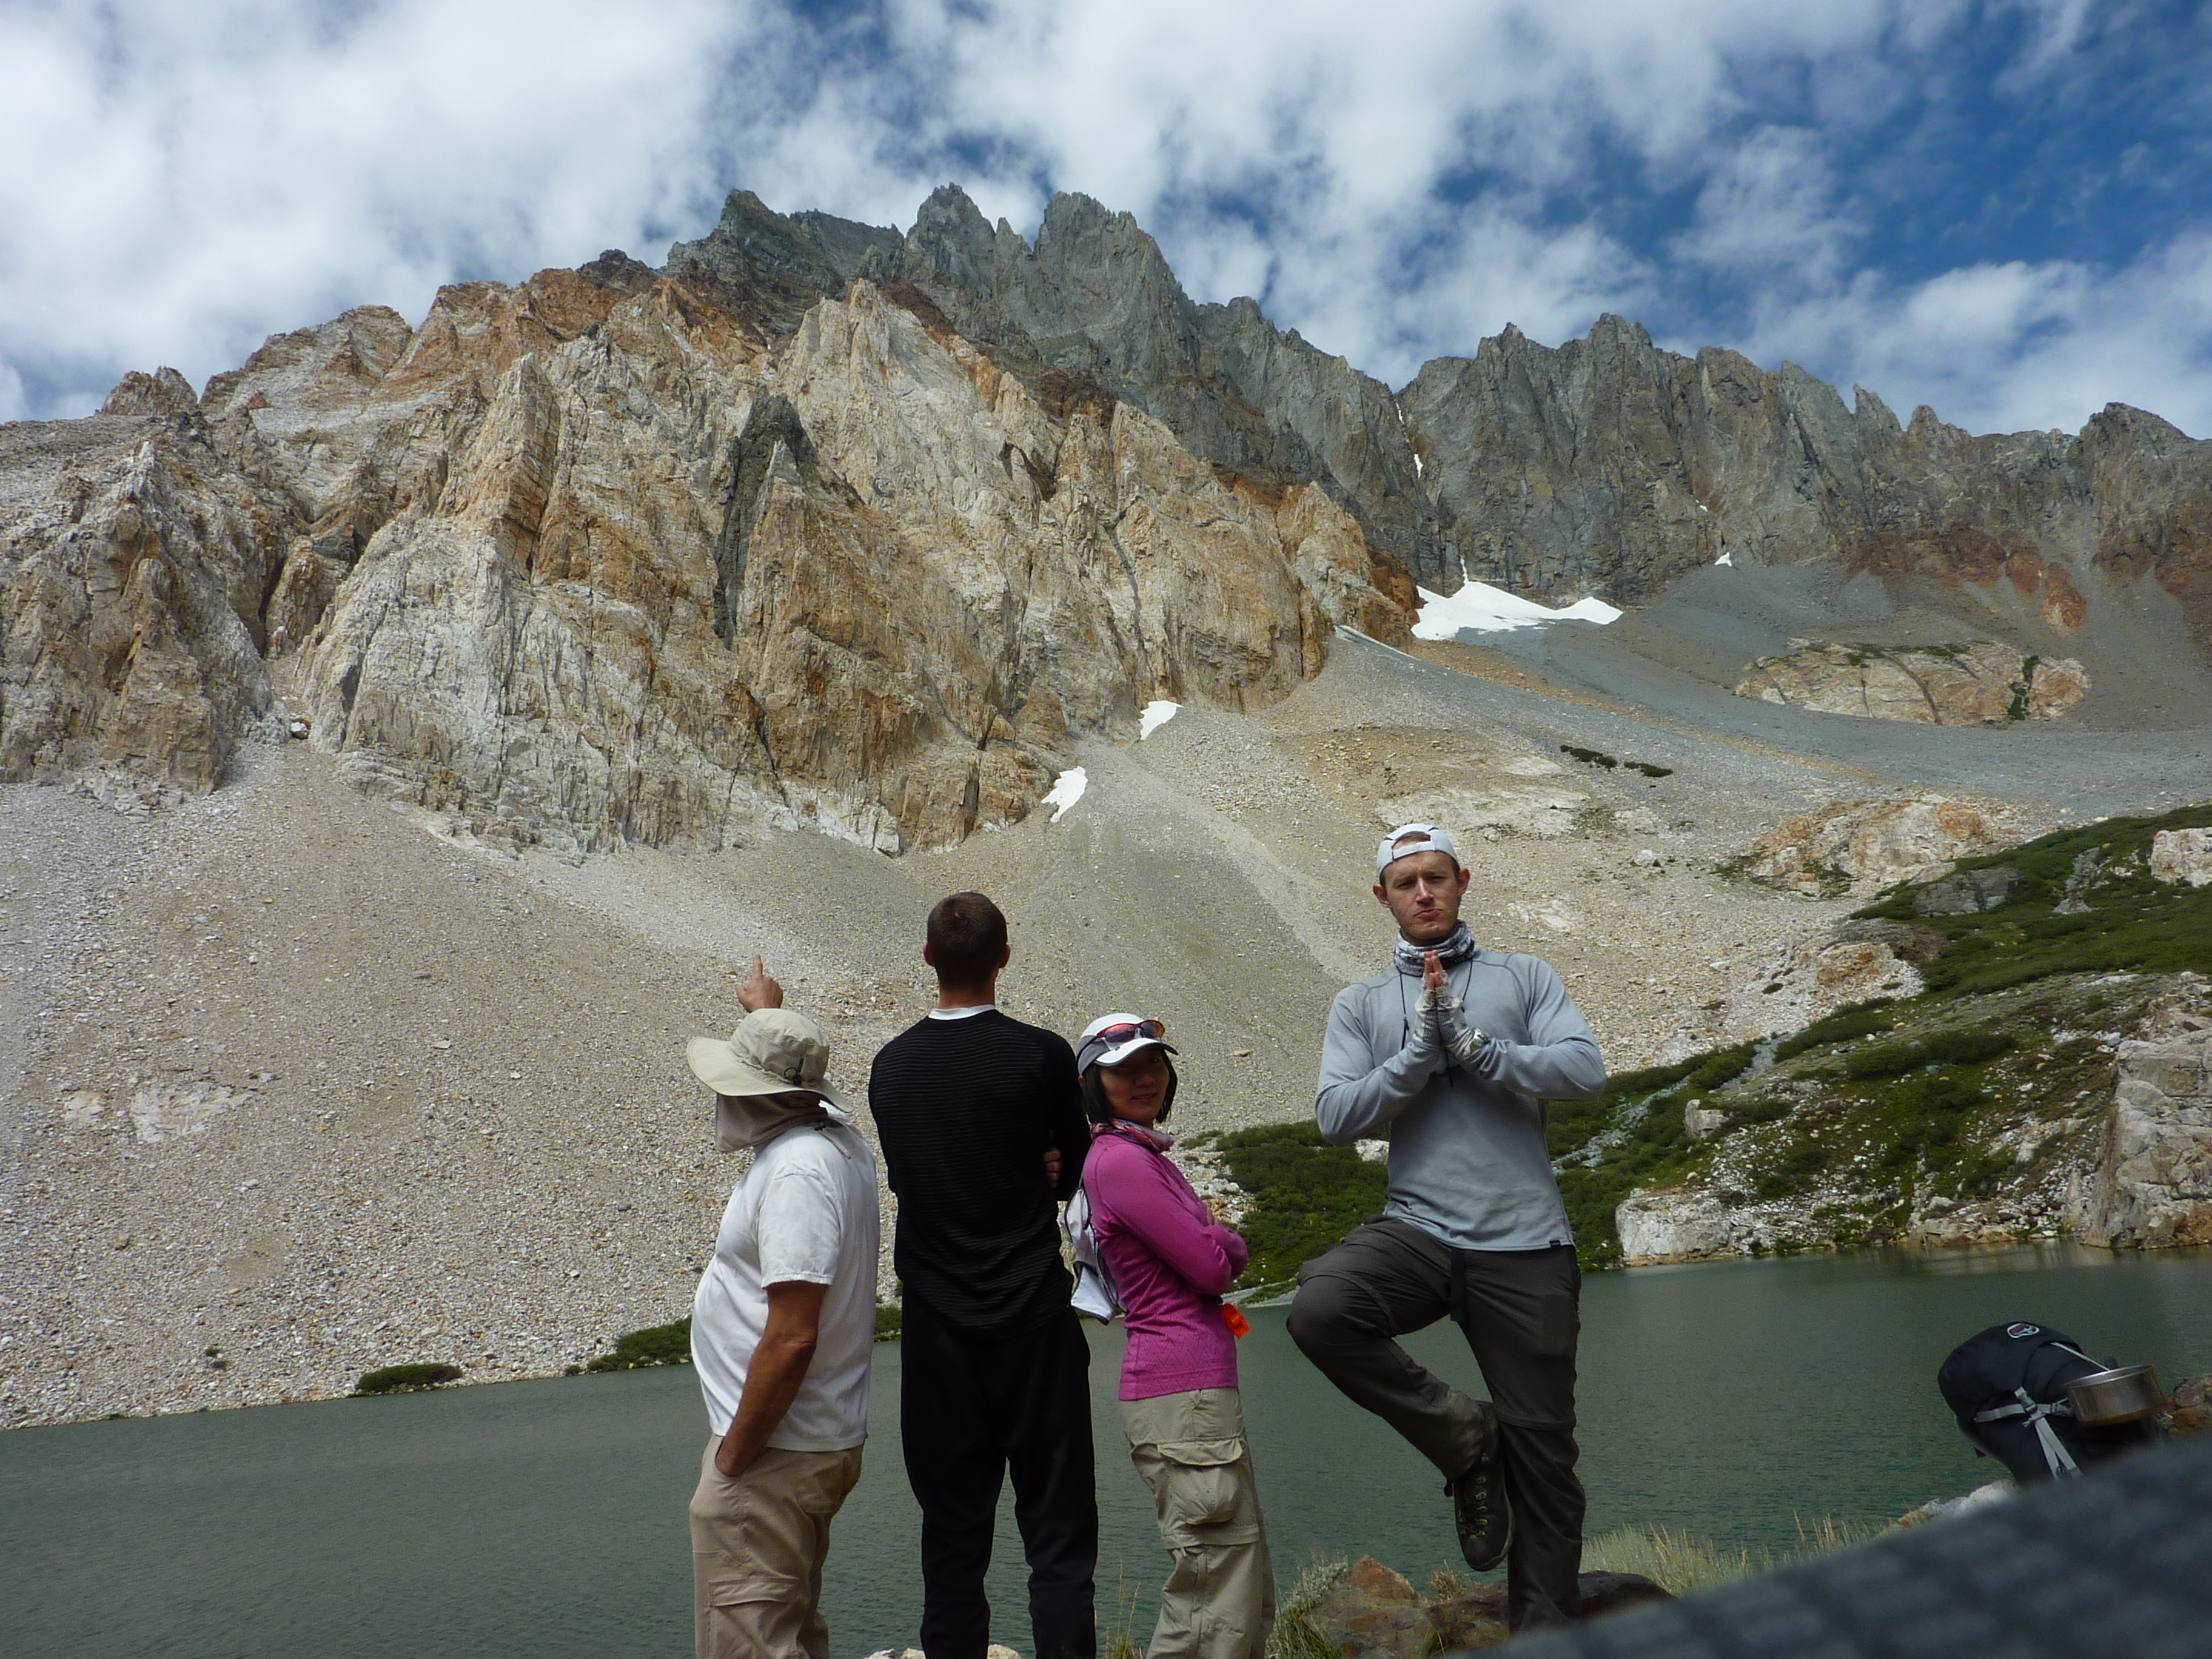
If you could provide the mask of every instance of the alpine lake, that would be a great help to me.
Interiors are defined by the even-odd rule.
[[[7,1651],[51,1659],[133,1653],[188,1659],[385,1659],[387,1655],[680,1656],[691,1650],[687,1506],[707,1430],[692,1371],[671,1367],[559,1380],[18,1431],[0,1436],[0,1626]],[[2069,1334],[2100,1358],[2154,1364],[2166,1385],[2212,1368],[2212,1255],[2123,1255],[2056,1245],[1983,1253],[1817,1256],[1601,1273],[1584,1280],[1580,1417],[1589,1534],[1656,1525],[1780,1554],[1824,1519],[1863,1528],[2002,1474],[1966,1447],[1934,1387],[1936,1366],[1956,1343],[1988,1324],[2027,1319]],[[1255,1309],[1241,1350],[1243,1398],[1279,1576],[1285,1587],[1312,1553],[1376,1556],[1416,1581],[1458,1563],[1440,1480],[1389,1431],[1338,1397],[1293,1348],[1279,1307]],[[878,1345],[866,1474],[836,1525],[823,1601],[837,1659],[914,1644],[919,1620],[918,1514],[906,1486],[898,1444],[899,1348]],[[1091,1324],[1102,1534],[1098,1602],[1102,1636],[1147,1637],[1165,1560],[1114,1409],[1121,1333]],[[990,1583],[995,1640],[1030,1651],[1021,1557],[1006,1496]],[[1415,1355],[1464,1386],[1478,1386],[1464,1340],[1442,1324],[1407,1340]]]

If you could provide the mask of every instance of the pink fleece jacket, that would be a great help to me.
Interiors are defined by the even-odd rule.
[[[1206,1388],[1234,1388],[1238,1383],[1235,1339],[1223,1319],[1220,1299],[1248,1263],[1247,1248],[1237,1232],[1212,1221],[1205,1205],[1164,1152],[1168,1139],[1133,1124],[1119,1122],[1097,1128],[1083,1173],[1095,1239],[1124,1306],[1128,1338],[1118,1397],[1128,1401]]]

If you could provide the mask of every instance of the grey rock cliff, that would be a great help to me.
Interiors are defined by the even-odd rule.
[[[1637,325],[1608,315],[1584,338],[1546,349],[1510,327],[1466,357],[1431,361],[1400,397],[1446,544],[1469,576],[1559,598],[1596,591],[1621,604],[1650,599],[1683,573],[1726,556],[1738,564],[1831,560],[1851,570],[1972,586],[2001,617],[2064,637],[2081,627],[2098,581],[2153,580],[2182,604],[2201,645],[2212,645],[2212,445],[2191,440],[2154,416],[2112,404],[2075,435],[2042,432],[1977,436],[1942,422],[1923,406],[1905,427],[1875,394],[1858,389],[1854,405],[1793,364],[1766,372],[1735,353],[1712,348],[1689,357],[1659,349]]]
[[[1161,422],[1194,453],[1274,492],[1316,483],[1357,519],[1370,546],[1431,586],[1455,587],[1397,410],[1385,386],[1267,321],[1251,300],[1200,307],[1186,295],[1154,240],[1132,217],[1079,194],[1053,198],[1033,246],[1002,220],[994,228],[957,185],[933,191],[906,236],[817,214],[775,215],[748,192],[734,192],[710,236],[672,248],[668,272],[702,287],[770,336],[792,331],[814,299],[840,297],[855,276],[872,277],[926,319],[983,348],[1051,408],[1062,414],[1089,397],[1127,404]]]

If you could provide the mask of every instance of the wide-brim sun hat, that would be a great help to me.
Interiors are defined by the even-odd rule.
[[[805,1016],[787,1009],[771,1008],[750,1012],[727,1041],[708,1037],[694,1038],[687,1047],[687,1060],[696,1077],[719,1095],[742,1097],[802,1092],[813,1095],[843,1110],[848,1109],[835,1089],[824,1080],[830,1054],[828,1042],[817,1023]]]
[[[1119,1012],[1101,1017],[1086,1026],[1078,1042],[1077,1054],[1079,1073],[1088,1073],[1093,1066],[1117,1066],[1146,1048],[1157,1047],[1170,1055],[1178,1052],[1164,1040],[1164,1021]],[[1128,1027],[1127,1033],[1116,1029]]]

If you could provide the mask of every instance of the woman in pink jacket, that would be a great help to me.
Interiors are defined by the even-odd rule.
[[[1154,1495],[1162,1538],[1173,1559],[1147,1659],[1261,1659],[1275,1617],[1275,1583],[1238,1396],[1236,1337],[1243,1317],[1221,1300],[1248,1261],[1241,1236],[1217,1222],[1165,1152],[1173,1139],[1158,1127],[1168,1115],[1177,1083],[1160,1021],[1112,1013],[1086,1027],[1077,1050],[1086,1111],[1095,1127],[1082,1181],[1098,1253],[1122,1310],[1128,1338],[1120,1385],[1121,1410],[1134,1465]]]

